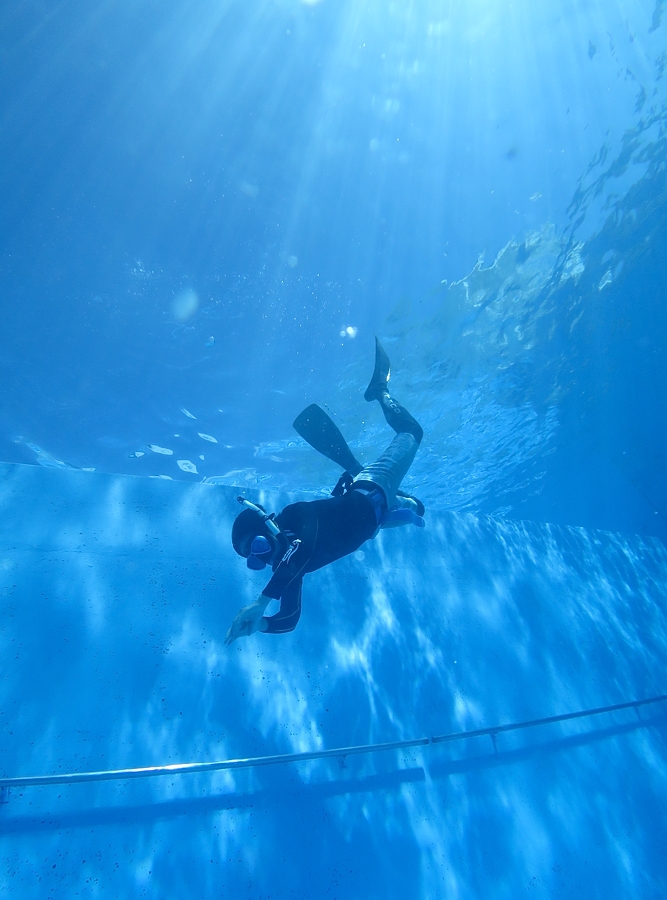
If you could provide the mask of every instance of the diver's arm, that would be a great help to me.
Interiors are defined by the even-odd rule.
[[[297,538],[291,542],[270,580],[262,592],[264,596],[277,600],[283,598],[288,590],[296,583],[300,582],[313,551],[314,542]]]
[[[241,609],[235,618],[226,635],[225,642],[228,645],[241,636],[249,636],[257,631],[266,632],[273,630],[269,623],[274,617],[264,618],[263,613],[271,599],[281,600],[281,609],[277,616],[279,620],[283,617],[283,609],[289,622],[283,621],[284,629],[276,622],[276,634],[281,630],[288,631],[295,627],[300,614],[301,582],[303,574],[313,552],[318,532],[317,518],[304,521],[301,516],[297,516],[294,526],[294,532],[300,531],[304,537],[294,539],[283,556],[272,577],[255,602]],[[295,504],[294,506],[307,507],[307,504]],[[290,509],[288,506],[283,514]]]
[[[266,633],[277,634],[287,633],[295,629],[300,617],[301,607],[302,579],[300,578],[291,582],[289,586],[280,599],[280,610],[272,616],[262,618],[259,630]]]
[[[229,645],[235,640],[242,636],[248,636],[257,631],[267,631],[265,623],[269,620],[264,619],[263,614],[271,598],[261,594],[254,603],[240,609],[227,632],[225,639],[225,644]]]
[[[272,630],[269,623],[273,617],[264,618],[263,614],[271,599],[281,599],[281,611],[278,616],[282,615],[284,601],[287,601],[285,609],[289,609],[293,625],[280,630],[290,631],[295,627],[300,614],[300,596],[301,576],[309,557],[304,554],[301,541],[297,539],[292,542],[271,579],[255,602],[239,610],[226,635],[225,644],[228,645],[241,636],[248,636],[258,631],[266,632]],[[280,627],[276,622],[276,634]],[[298,607],[295,618],[293,610]]]

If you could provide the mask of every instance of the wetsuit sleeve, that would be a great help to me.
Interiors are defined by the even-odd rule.
[[[301,534],[292,540],[275,570],[271,579],[262,592],[264,597],[280,600],[281,605],[280,610],[276,615],[263,618],[268,625],[267,633],[285,633],[294,629],[300,618],[302,579],[315,550],[319,531],[319,520],[308,503],[299,503],[286,508],[281,515],[284,521],[280,523],[282,527],[288,527],[292,534]]]
[[[298,578],[292,581],[282,595],[280,601],[280,611],[274,615],[263,619],[267,624],[266,633],[278,634],[290,632],[294,630],[299,620],[301,611],[302,579]]]
[[[263,590],[261,594],[272,599],[282,599],[285,592],[294,581],[300,581],[309,562],[314,549],[317,533],[317,527],[312,539],[302,540],[298,538],[292,541],[269,582]]]

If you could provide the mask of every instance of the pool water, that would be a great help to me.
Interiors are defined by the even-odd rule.
[[[639,0],[631,9],[565,0],[390,3],[323,0],[204,0],[200,3],[24,1],[0,11],[1,235],[0,594],[1,607],[0,887],[6,897],[65,897],[395,898],[664,897],[666,879],[663,815],[667,781],[664,702],[496,733],[496,727],[663,696],[667,638],[666,339],[667,198],[666,11],[664,0]],[[364,402],[376,333],[392,359],[391,391],[423,425],[425,438],[403,486],[426,503],[426,527],[385,530],[351,556],[306,577],[300,626],[290,635],[254,635],[225,647],[224,635],[238,608],[256,597],[266,581],[235,556],[229,538],[239,493],[271,510],[328,495],[341,471],[298,436],[290,423],[312,401],[327,410],[363,464],[378,455],[392,436],[377,405]],[[11,779],[329,751],[331,756],[195,773],[29,785]],[[434,743],[432,737],[481,730],[481,735]],[[414,741],[410,747],[376,750],[370,745]]]

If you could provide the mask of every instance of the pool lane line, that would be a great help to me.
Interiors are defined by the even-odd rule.
[[[629,709],[637,710],[643,706],[667,701],[667,693],[649,698],[531,720],[442,735],[390,742],[369,744],[315,751],[205,762],[185,763],[146,767],[48,775],[0,778],[0,789],[5,793],[11,789],[48,785],[58,785],[110,781],[122,781],[138,778],[186,774],[255,767],[332,758],[342,760],[351,755],[398,750],[488,736],[494,741],[497,734],[594,716]]]

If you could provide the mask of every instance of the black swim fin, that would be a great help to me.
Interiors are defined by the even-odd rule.
[[[316,450],[327,458],[336,463],[353,476],[357,475],[363,467],[354,456],[341,432],[327,413],[316,404],[311,404],[298,415],[294,422],[293,426],[299,435]]]
[[[297,432],[308,444],[327,458],[339,465],[354,477],[360,472],[363,467],[354,456],[341,432],[327,413],[316,404],[312,404],[299,414],[292,425]],[[424,504],[417,498],[398,489],[397,496],[413,499],[417,505],[417,515],[424,516]]]
[[[376,400],[384,393],[388,391],[387,384],[390,377],[390,359],[376,336],[375,340],[376,342],[375,365],[373,374],[370,382],[364,394],[364,399],[369,402]]]

